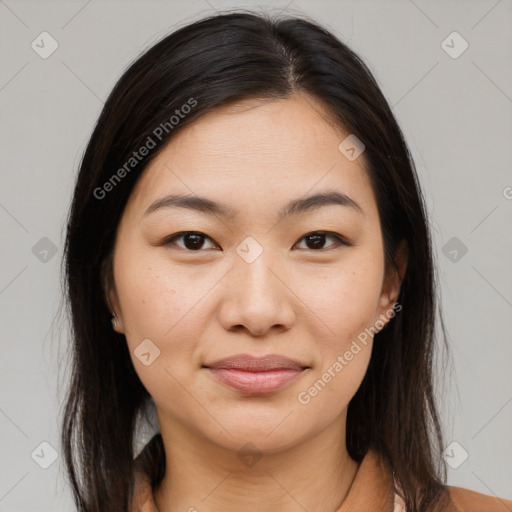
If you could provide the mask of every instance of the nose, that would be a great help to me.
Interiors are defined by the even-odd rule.
[[[247,331],[254,336],[263,336],[273,330],[277,331],[290,329],[296,318],[294,304],[297,299],[287,283],[287,276],[280,265],[272,264],[268,265],[262,253],[255,261],[248,263],[241,258],[237,258],[232,269],[226,277],[227,281],[225,286],[219,313],[220,321],[225,329],[231,331]]]

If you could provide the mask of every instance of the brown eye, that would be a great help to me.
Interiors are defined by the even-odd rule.
[[[170,244],[175,245],[183,249],[193,251],[198,251],[204,249],[205,241],[207,240],[211,240],[211,238],[204,234],[199,232],[191,231],[176,234],[166,239],[165,244],[166,245]],[[174,242],[181,239],[183,240],[183,245]]]
[[[300,240],[304,240],[306,244],[306,249],[315,250],[315,251],[328,249],[342,245],[348,245],[339,235],[332,233],[324,232],[318,231],[320,232],[314,232],[303,236]],[[335,240],[335,243],[330,245],[327,248],[323,246],[328,238]]]

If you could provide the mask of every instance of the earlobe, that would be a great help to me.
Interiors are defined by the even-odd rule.
[[[408,261],[408,248],[406,240],[402,239],[399,243],[395,252],[393,268],[390,269],[390,275],[389,277],[390,281],[388,289],[389,303],[397,301],[402,283],[406,273]]]
[[[124,334],[124,330],[123,330],[121,322],[118,316],[115,312],[112,312],[112,314],[111,321],[113,330],[121,334]]]
[[[113,252],[111,251],[101,264],[100,273],[100,278],[106,306],[110,312],[111,316],[111,321],[113,330],[121,334],[124,334],[122,319],[120,313],[119,303],[116,291],[113,274]]]
[[[408,247],[405,239],[402,239],[398,245],[395,253],[394,264],[388,271],[385,277],[381,293],[379,313],[382,319],[383,314],[387,318],[386,323],[391,316],[397,302],[400,292],[401,285],[405,276],[408,262]]]
[[[110,290],[106,296],[106,301],[109,309],[111,313],[111,321],[113,330],[121,334],[125,334],[122,327],[122,322],[120,316],[117,312],[119,309],[117,297],[114,290]]]

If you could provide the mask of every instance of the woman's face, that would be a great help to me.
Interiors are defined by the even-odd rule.
[[[142,382],[155,401],[162,430],[182,428],[227,449],[238,449],[249,441],[262,450],[275,450],[304,442],[328,428],[344,429],[347,406],[364,377],[371,354],[373,328],[382,328],[398,296],[400,281],[395,273],[385,278],[383,244],[376,200],[361,156],[353,160],[353,152],[343,153],[338,146],[349,134],[334,128],[322,115],[322,106],[310,97],[298,96],[267,103],[247,101],[209,113],[177,134],[143,172],[128,202],[118,230],[114,258],[115,290],[109,295],[119,320],[117,330],[125,334],[133,363]],[[288,357],[300,367],[256,373],[244,370],[212,370],[213,362],[241,355]],[[164,200],[169,195],[203,198],[210,204],[189,203]],[[317,194],[338,194],[338,202],[331,200],[306,201]]]

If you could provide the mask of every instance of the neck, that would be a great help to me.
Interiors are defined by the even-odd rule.
[[[189,511],[218,512],[235,509],[239,512],[257,512],[279,510],[283,512],[336,512],[345,500],[359,466],[346,452],[344,423],[334,422],[330,427],[304,442],[291,448],[260,452],[247,457],[222,447],[196,435],[182,425],[169,425],[161,430],[166,454],[166,474],[161,484],[154,492],[154,499],[159,512]]]

